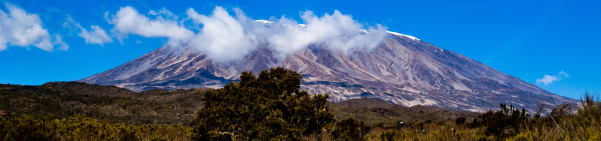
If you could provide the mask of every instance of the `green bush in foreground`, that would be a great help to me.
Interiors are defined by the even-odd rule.
[[[256,77],[250,72],[242,72],[239,83],[233,82],[216,91],[210,91],[206,92],[203,99],[205,106],[197,113],[197,117],[191,124],[193,127],[193,138],[200,140],[301,140],[305,135],[322,132],[324,126],[335,121],[334,115],[329,112],[328,104],[327,100],[329,95],[317,94],[313,97],[305,91],[300,91],[301,75],[295,72],[280,67],[278,68],[273,68],[269,71],[264,70]]]

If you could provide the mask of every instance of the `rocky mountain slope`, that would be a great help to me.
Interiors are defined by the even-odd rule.
[[[260,45],[257,50],[246,56],[244,60],[227,63],[219,63],[206,57],[205,53],[193,51],[187,48],[182,51],[174,51],[165,46],[120,66],[78,81],[94,84],[112,85],[136,91],[144,91],[159,88],[165,89],[216,88],[222,87],[226,83],[237,80],[242,71],[252,71],[254,75],[263,70],[279,66],[297,71],[303,75],[302,89],[306,90],[312,93],[329,93],[333,102],[362,97],[381,100],[396,104],[407,106],[422,105],[430,105],[450,109],[473,111],[482,111],[498,108],[499,102],[511,104],[519,108],[535,109],[537,102],[544,100],[566,101],[568,98],[552,94],[531,84],[514,77],[505,74],[460,54],[441,48],[420,40],[414,37],[388,31],[388,35],[378,47],[372,50],[360,50],[346,54],[333,50],[328,49],[319,44],[314,44],[299,52],[288,56],[284,59],[279,59],[267,44]]]

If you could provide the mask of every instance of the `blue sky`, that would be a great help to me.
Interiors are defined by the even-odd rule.
[[[187,9],[192,8],[199,14],[210,15],[217,5],[223,7],[231,14],[235,13],[233,8],[239,8],[251,19],[268,19],[272,16],[278,18],[283,15],[297,21],[301,21],[300,13],[310,10],[320,17],[326,13],[332,14],[337,10],[361,23],[372,26],[379,24],[386,27],[391,31],[411,35],[445,49],[457,52],[490,66],[500,71],[536,85],[553,93],[578,99],[587,90],[593,93],[601,92],[601,28],[601,1],[460,1],[334,1],[176,1],[150,1],[130,0],[108,1],[84,1],[68,0],[58,1],[36,0],[6,0],[1,2],[0,10],[7,14],[11,12],[10,5],[38,17],[41,28],[48,32],[39,32],[32,43],[9,41],[0,46],[0,83],[38,85],[51,81],[74,81],[113,68],[158,48],[169,41],[166,37],[148,37],[132,34],[120,41],[111,31],[116,26],[107,21],[104,14],[113,15],[123,7],[129,6],[146,15],[152,10],[159,11],[165,8],[179,17],[185,17]],[[76,26],[64,26],[69,17],[94,36],[92,25],[105,30],[107,37],[100,40],[86,40],[80,36]],[[0,25],[2,28],[23,25],[18,22],[8,23],[4,20]],[[37,44],[43,41],[49,41],[47,45]],[[94,42],[102,42],[101,46]],[[23,20],[30,23],[35,21]]]

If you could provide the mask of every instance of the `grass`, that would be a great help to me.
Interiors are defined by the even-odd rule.
[[[202,97],[205,89],[179,90],[156,90],[138,93],[115,87],[85,84],[74,82],[54,82],[40,86],[0,85],[0,140],[189,140],[193,129],[187,125],[195,117],[195,113],[202,107]],[[487,124],[469,122],[482,120],[477,113],[447,110],[429,106],[404,107],[370,99],[358,99],[330,104],[330,111],[336,115],[338,123],[325,126],[323,134],[310,134],[305,136],[304,140],[366,140],[371,141],[402,140],[417,140],[421,141],[440,140],[499,140],[522,141],[573,140],[601,140],[601,101],[599,97],[586,92],[581,100],[576,104],[569,103],[548,105],[540,111],[544,116],[532,116],[528,118],[515,120],[510,128],[502,124]],[[467,123],[454,122],[459,117],[467,118]],[[397,125],[398,121],[405,121],[405,126]],[[489,133],[492,128],[499,129],[496,133]],[[509,117],[513,113],[503,113]]]
[[[575,106],[569,103],[555,106],[554,108],[548,111],[549,115],[539,119],[534,119],[516,136],[509,140],[525,140],[530,141],[553,140],[578,140],[582,141],[591,140],[601,140],[601,101],[598,96],[591,95],[587,91],[577,106]]]

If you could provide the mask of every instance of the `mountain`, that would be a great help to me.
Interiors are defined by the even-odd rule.
[[[503,73],[460,54],[441,48],[420,40],[414,37],[389,31],[382,43],[373,50],[358,50],[345,54],[339,51],[327,49],[324,45],[316,44],[309,45],[306,49],[287,56],[283,59],[279,59],[274,51],[266,44],[259,45],[257,50],[246,56],[244,60],[227,63],[219,63],[206,57],[206,54],[192,50],[186,47],[181,51],[175,51],[166,45],[160,48],[115,68],[78,81],[94,84],[111,85],[136,91],[145,91],[159,88],[163,89],[218,88],[232,81],[236,81],[242,71],[251,71],[256,75],[262,70],[280,66],[296,71],[303,75],[301,88],[314,94],[319,93],[329,93],[333,102],[341,101],[355,98],[363,98],[377,99],[404,106],[427,105],[450,109],[472,111],[482,111],[498,108],[499,103],[511,104],[519,108],[535,109],[539,100],[565,102],[568,98],[556,95],[517,78]]]

